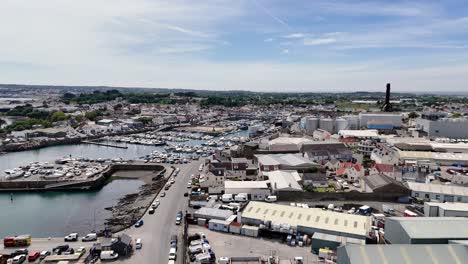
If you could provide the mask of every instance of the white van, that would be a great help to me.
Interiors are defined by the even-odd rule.
[[[108,250],[110,251],[102,251],[100,254],[100,259],[103,260],[113,260],[118,258],[118,253],[117,253],[112,250]]]
[[[83,243],[84,242],[89,241],[93,241],[97,240],[97,234],[95,233],[90,233],[88,234],[82,238]]]
[[[175,264],[175,261],[174,260],[170,260],[169,259],[168,264]]]
[[[265,201],[268,202],[276,202],[277,200],[277,196],[267,196],[269,197],[265,198]]]
[[[235,196],[235,201],[240,202],[245,202],[249,199],[246,198],[248,197],[247,193],[240,193]]]
[[[138,238],[135,243],[135,249],[141,249],[142,247],[142,243],[141,238]]]
[[[222,202],[231,202],[235,199],[233,199],[233,195],[231,194],[223,194],[222,197]]]
[[[176,249],[174,248],[170,248],[169,255],[169,260],[176,260]]]

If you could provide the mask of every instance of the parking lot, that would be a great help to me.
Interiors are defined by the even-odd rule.
[[[306,247],[292,247],[282,243],[278,240],[273,240],[261,238],[256,238],[219,232],[212,231],[202,226],[190,225],[188,231],[189,235],[192,235],[198,232],[204,233],[210,244],[211,248],[216,255],[217,260],[221,257],[250,257],[248,256],[258,257],[262,256],[266,257],[274,255],[280,257],[281,260],[290,260],[296,257],[300,256],[304,258],[305,263],[318,263],[318,259],[317,255],[312,254],[310,246]]]

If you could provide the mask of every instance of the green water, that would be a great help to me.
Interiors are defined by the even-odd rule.
[[[63,236],[71,232],[76,232],[83,234],[95,230],[100,230],[104,228],[104,220],[110,216],[109,211],[103,209],[115,205],[118,199],[127,194],[136,192],[143,182],[138,180],[122,180],[118,179],[111,182],[98,191],[86,192],[50,192],[14,193],[12,202],[10,193],[0,193],[0,237],[16,234],[30,234],[34,237],[44,237]]]

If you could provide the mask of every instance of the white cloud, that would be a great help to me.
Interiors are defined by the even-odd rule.
[[[287,49],[283,49],[282,52],[284,54],[288,54],[289,52],[289,50]]]
[[[336,42],[337,40],[334,38],[306,38],[303,43],[307,46],[322,45],[331,44]]]
[[[275,40],[272,38],[268,38],[263,41],[265,42],[272,42]]]
[[[284,38],[293,39],[301,38],[305,37],[305,34],[301,33],[293,33],[291,34],[290,34],[283,36]]]

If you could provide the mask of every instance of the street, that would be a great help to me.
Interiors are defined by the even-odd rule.
[[[130,235],[133,239],[142,238],[142,249],[136,250],[130,258],[126,259],[121,259],[116,262],[125,263],[139,263],[143,264],[150,263],[156,263],[160,264],[167,263],[170,246],[170,239],[171,235],[178,234],[178,244],[177,259],[176,263],[182,263],[182,256],[183,252],[180,251],[182,239],[181,235],[183,227],[175,224],[176,215],[179,210],[184,212],[188,207],[188,198],[183,195],[185,192],[189,192],[187,185],[191,174],[197,174],[201,161],[195,161],[188,164],[174,166],[180,168],[179,173],[170,189],[166,191],[162,190],[161,192],[166,192],[166,197],[161,197],[158,195],[156,199],[160,199],[161,203],[152,216],[147,213],[143,216],[144,225],[138,228],[132,227],[122,232]]]

